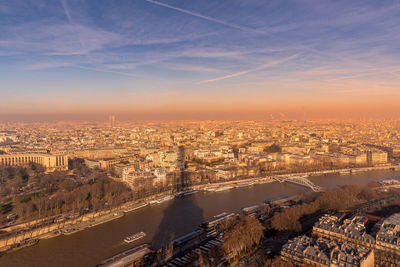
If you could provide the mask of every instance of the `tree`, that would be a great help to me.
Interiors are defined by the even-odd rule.
[[[222,245],[222,248],[225,254],[230,258],[234,257],[256,245],[258,245],[263,235],[263,228],[257,219],[253,218],[245,218],[244,220],[240,221],[231,228],[224,236],[224,241]]]
[[[276,144],[272,144],[272,145],[265,148],[264,147],[264,152],[271,153],[283,152],[282,151],[282,149],[280,145]]]

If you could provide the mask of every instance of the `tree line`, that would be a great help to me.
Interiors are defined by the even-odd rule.
[[[31,165],[26,167],[8,166],[0,167],[0,219],[4,223],[7,215],[12,214],[18,215],[18,220],[21,221],[34,219],[68,213],[80,213],[115,207],[135,198],[133,192],[124,184],[108,178],[107,174],[99,170],[92,170],[88,168],[80,160],[76,160],[71,163],[73,168],[72,171],[58,171],[51,173],[45,173],[44,169],[37,165]]]
[[[377,193],[375,189],[378,185],[375,181],[365,186],[347,185],[340,189],[336,190],[330,190],[321,194],[313,200],[284,209],[280,212],[275,213],[270,222],[272,228],[281,231],[294,231],[299,232],[302,230],[301,219],[304,216],[312,214],[321,211],[327,212],[328,211],[335,211],[348,210],[358,204],[373,200],[381,197],[382,193]]]

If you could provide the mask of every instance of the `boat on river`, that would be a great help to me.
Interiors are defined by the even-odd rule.
[[[140,232],[133,235],[129,236],[127,236],[124,240],[124,242],[129,243],[136,241],[146,236],[146,233],[142,232]]]

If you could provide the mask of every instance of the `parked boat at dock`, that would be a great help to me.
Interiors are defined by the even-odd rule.
[[[16,251],[17,250],[30,246],[32,246],[38,243],[39,241],[39,239],[35,238],[36,239],[27,238],[23,240],[10,246],[8,250],[6,252]]]
[[[209,186],[202,189],[209,192],[215,192],[217,188],[216,186]]]
[[[152,205],[160,204],[169,200],[172,200],[174,197],[174,195],[166,195],[168,196],[161,197],[150,201],[149,204]]]
[[[240,183],[238,183],[237,182],[236,187],[245,187],[254,185],[254,183],[252,182],[244,182]]]
[[[194,190],[189,190],[180,192],[175,195],[175,197],[182,197],[193,194],[197,193],[200,191],[197,189],[192,189]]]
[[[132,206],[129,207],[124,210],[123,212],[126,213],[142,208],[148,205],[148,203],[142,203]]]
[[[222,186],[215,189],[215,193],[216,192],[226,191],[234,188],[234,186],[228,185],[224,186]]]

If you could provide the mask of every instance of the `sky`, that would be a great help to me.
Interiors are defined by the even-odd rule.
[[[263,117],[272,112],[285,116],[289,114],[358,114],[400,114],[400,1],[338,0],[327,1],[323,0],[201,0],[59,0],[12,0],[0,0],[0,119],[32,117],[36,118],[70,116],[100,117],[106,114],[144,118],[225,118]]]

